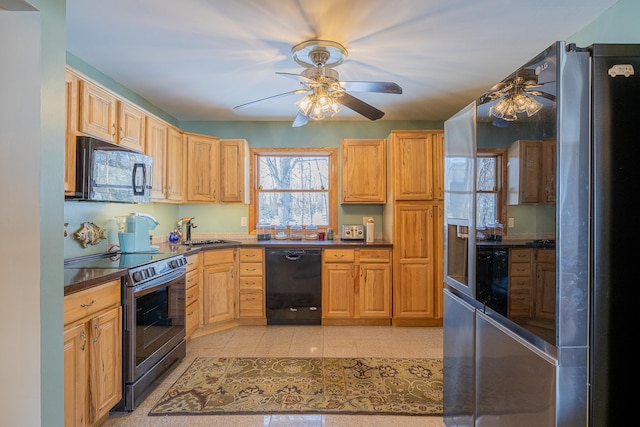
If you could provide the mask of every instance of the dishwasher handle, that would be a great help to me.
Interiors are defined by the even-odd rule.
[[[294,261],[299,260],[301,257],[301,255],[285,255],[285,257],[287,260]]]

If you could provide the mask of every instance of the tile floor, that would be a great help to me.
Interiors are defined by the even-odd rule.
[[[443,353],[443,331],[441,327],[410,327],[306,326],[242,326],[192,339],[187,345],[187,356],[177,368],[173,370],[156,390],[131,413],[112,413],[101,427],[199,427],[203,426],[260,427],[399,427],[444,427],[443,417],[339,415],[289,415],[179,416],[151,417],[146,414],[191,363],[194,357],[204,356],[251,357],[376,357],[400,357],[441,358]]]

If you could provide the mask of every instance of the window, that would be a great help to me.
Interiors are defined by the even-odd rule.
[[[482,227],[494,222],[505,223],[506,213],[506,206],[504,202],[504,186],[505,157],[504,152],[492,150],[479,150],[477,154],[476,165],[476,227]]]
[[[296,224],[304,226],[312,223],[321,228],[334,227],[337,222],[337,148],[316,148],[312,149],[296,148],[279,148],[277,149],[251,149],[252,169],[252,192],[250,212],[250,231],[254,232],[257,222],[274,225],[283,224],[289,227]]]

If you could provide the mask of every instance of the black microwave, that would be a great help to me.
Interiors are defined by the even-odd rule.
[[[136,151],[109,142],[86,136],[78,136],[76,142],[76,178],[74,194],[64,197],[68,200],[114,202],[126,203],[140,203],[151,202],[152,176],[152,157]]]

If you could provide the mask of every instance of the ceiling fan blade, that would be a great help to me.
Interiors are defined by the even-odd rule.
[[[537,96],[548,99],[555,102],[557,100],[556,99],[555,95],[540,91],[532,91],[528,90],[524,90],[525,93],[530,95]]]
[[[383,117],[385,113],[381,111],[359,99],[345,92],[336,100],[341,104],[362,115],[366,117],[371,120],[375,120],[379,119]]]
[[[296,116],[292,125],[292,127],[300,127],[306,125],[308,122],[308,116],[305,115],[300,112],[298,112]]]
[[[299,94],[307,92],[307,89],[298,89],[296,90],[279,94],[264,98],[236,106],[232,109],[236,110],[244,108],[251,105],[265,101],[274,99],[287,96]]]
[[[357,81],[341,81],[340,84],[345,90],[352,92],[374,92],[381,93],[402,94],[403,92],[401,87],[395,83],[391,82],[379,82]]]
[[[276,74],[292,78],[299,81],[299,82],[306,83],[314,83],[314,80],[308,78],[302,75],[298,74],[282,72],[276,72]]]

